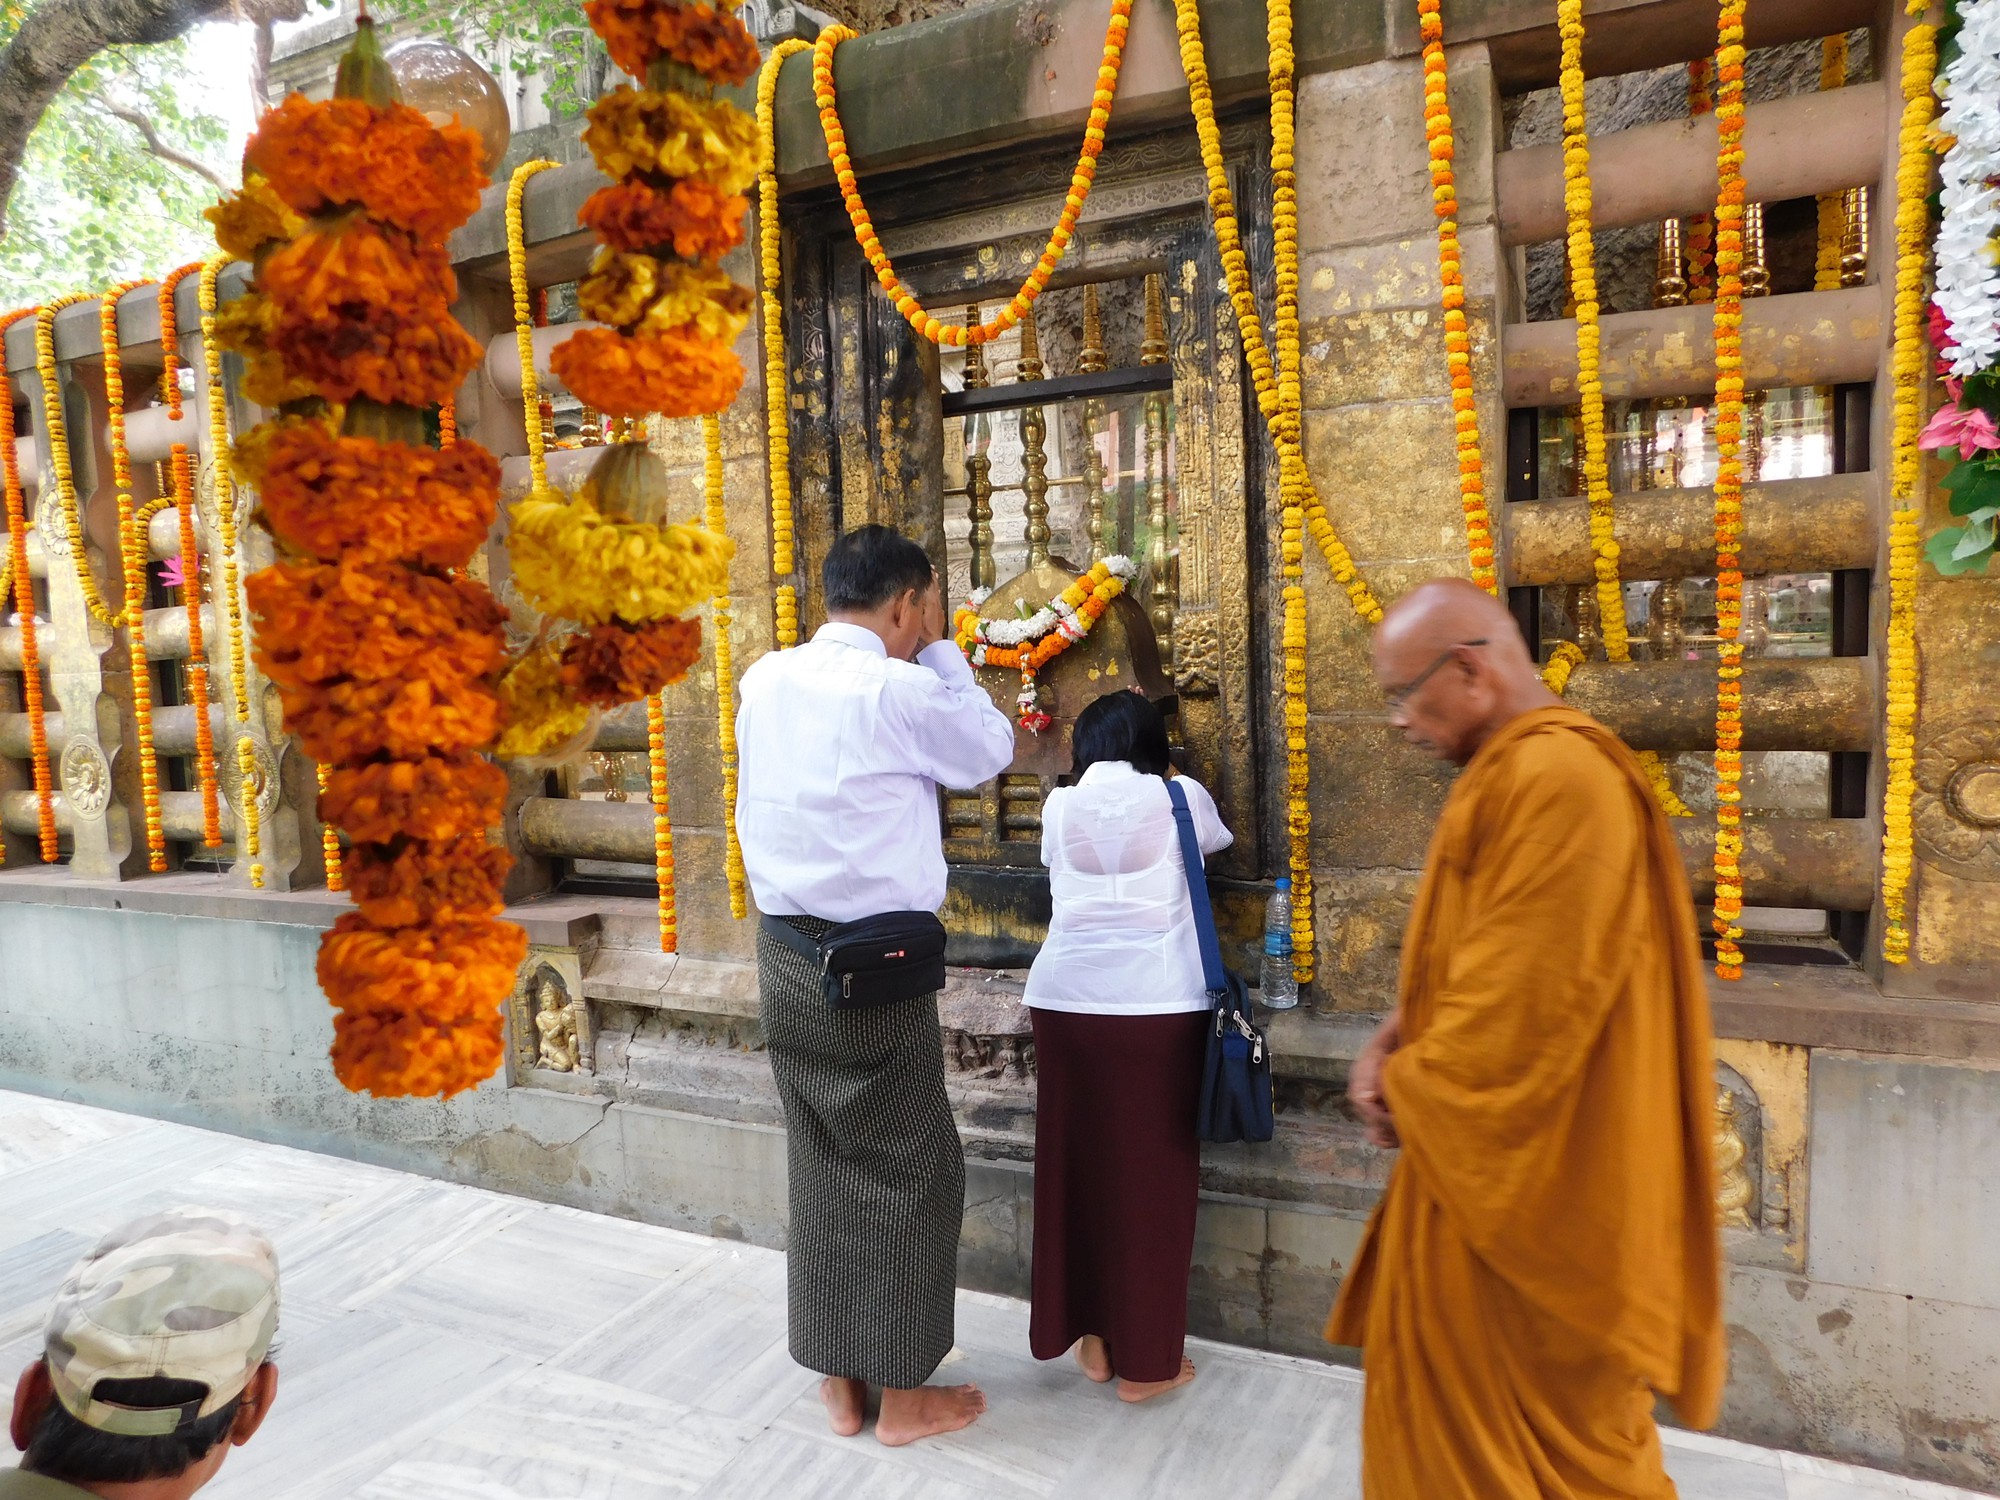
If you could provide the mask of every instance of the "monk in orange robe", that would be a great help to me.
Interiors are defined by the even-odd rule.
[[[1442,579],[1417,588],[1386,615],[1374,642],[1374,665],[1396,725],[1419,748],[1463,767],[1436,831],[1404,943],[1399,1003],[1353,1066],[1349,1094],[1377,1141],[1402,1152],[1325,1331],[1330,1341],[1364,1350],[1363,1491],[1368,1500],[1599,1500],[1674,1496],[1653,1416],[1656,1393],[1698,1428],[1716,1419],[1726,1366],[1709,1121],[1714,1093],[1710,1023],[1689,888],[1673,839],[1634,755],[1610,732],[1545,689],[1505,607],[1467,582]]]

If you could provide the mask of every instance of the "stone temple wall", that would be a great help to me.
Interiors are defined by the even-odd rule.
[[[255,893],[240,870],[142,877],[110,827],[131,807],[130,770],[101,708],[112,795],[88,809],[86,860],[44,871],[23,836],[10,637],[0,629],[0,1082],[769,1245],[785,1243],[784,1139],[758,1032],[749,930],[727,912],[716,684],[708,664],[667,694],[682,951],[662,955],[648,894],[574,879],[582,869],[651,863],[650,808],[566,799],[563,776],[521,775],[506,831],[521,860],[508,896],[533,945],[511,1008],[505,1075],[451,1102],[366,1100],[339,1091],[324,1063],[331,1021],[311,974],[316,937],[345,904],[319,887],[309,776],[271,725],[267,828],[283,826],[295,860]],[[1920,597],[1926,671],[1920,741],[1918,963],[1766,967],[1714,992],[1732,1357],[1726,1432],[2000,1490],[2000,1225],[1984,1168],[2000,1141],[2000,1020],[1991,806],[1995,583],[1926,577]],[[1402,924],[1449,775],[1400,744],[1382,721],[1360,624],[1310,555],[1310,706],[1320,978],[1307,1006],[1273,1023],[1281,1130],[1272,1146],[1208,1152],[1191,1309],[1198,1333],[1329,1358],[1317,1329],[1390,1168],[1346,1114],[1345,1068],[1394,992]],[[1321,494],[1379,594],[1465,568],[1423,133],[1414,5],[1299,6],[1299,140],[1307,449]],[[1575,582],[1582,522],[1572,500],[1509,505],[1509,409],[1563,405],[1562,324],[1531,321],[1532,170],[1506,148],[1510,106],[1554,82],[1552,6],[1540,0],[1467,0],[1447,6],[1475,385],[1509,583]],[[843,113],[873,194],[976,162],[982,184],[1071,149],[1096,66],[1103,14],[1098,0],[1001,0],[842,50]],[[1873,464],[1751,501],[1777,571],[1838,567],[1857,580],[1859,654],[1760,676],[1752,689],[1775,747],[1830,750],[1870,779],[1844,814],[1773,832],[1753,853],[1763,899],[1801,907],[1870,905],[1879,843],[1882,387],[1877,385]],[[964,968],[943,998],[947,1076],[969,1159],[962,1277],[968,1286],[1025,1294],[1032,1192],[1034,1058],[1014,970]],[[1166,3],[1137,6],[1113,142],[1135,175],[1101,180],[1076,264],[1130,275],[1105,246],[1155,244],[1115,219],[1181,212],[1157,185],[1186,167],[1186,106]],[[1283,857],[1276,816],[1268,543],[1252,544],[1218,592],[1247,603],[1246,814],[1222,903],[1240,940]],[[495,352],[460,398],[461,426],[507,459],[507,483],[526,486],[498,195],[455,242],[466,322]],[[723,424],[739,669],[772,644],[761,350],[754,327],[741,346],[752,377]],[[921,353],[880,389],[889,432],[834,434],[865,460],[893,454],[908,472],[859,476],[837,497],[846,516],[937,524]],[[1573,691],[1635,743],[1699,751],[1713,710],[1706,670],[1591,664]],[[1869,382],[1886,354],[1886,321],[1865,285],[1817,319],[1773,297],[1768,377]],[[1591,6],[1593,70],[1634,77],[1692,57],[1714,12],[1681,0]],[[1253,186],[1264,13],[1252,0],[1207,0],[1203,25],[1239,171]],[[1608,374],[1642,396],[1697,388],[1702,309],[1666,310],[1607,327]],[[795,429],[849,420],[842,384],[887,325],[837,323],[828,338],[793,341],[786,373]],[[1703,492],[1620,496],[1627,556],[1659,578],[1701,574]],[[588,260],[573,212],[597,181],[574,162],[534,180],[526,201],[531,282],[558,287]],[[802,63],[779,88],[781,183],[794,242],[831,206]],[[1867,85],[1809,121],[1815,152],[1873,155],[1844,182],[1792,184],[1779,197],[1880,180],[1893,135]],[[1759,0],[1752,43],[1797,46],[1829,26],[1872,27],[1875,73],[1896,22],[1871,0]],[[1698,206],[1645,197],[1682,145],[1620,168],[1613,126],[1607,123],[1599,202],[1630,225]],[[656,432],[686,514],[698,508],[700,439],[692,423]],[[804,535],[830,535],[827,455],[798,443]],[[58,351],[92,390],[95,308],[58,320]],[[84,679],[105,645],[91,637],[60,684],[79,703],[118,703],[116,674]],[[1031,902],[973,914],[1019,956],[1036,934]],[[1251,537],[1274,527],[1249,425],[1243,492]],[[602,731],[600,752],[643,751],[643,726],[621,717]],[[138,293],[124,323],[128,367],[150,353]],[[5,342],[9,374],[33,376],[19,328]],[[1696,373],[1663,386],[1663,348]],[[496,591],[509,596],[503,548],[486,559]],[[563,453],[554,468],[569,483],[591,455]],[[938,187],[936,216],[963,206]],[[1707,856],[1690,828],[1690,871]]]

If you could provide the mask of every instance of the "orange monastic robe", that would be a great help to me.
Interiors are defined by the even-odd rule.
[[[1713,1093],[1710,1021],[1688,886],[1673,839],[1632,753],[1586,714],[1557,706],[1517,717],[1478,752],[1454,788],[1434,838],[1404,946],[1400,1001],[1404,1043],[1386,1064],[1384,1089],[1404,1148],[1326,1329],[1328,1340],[1365,1350],[1364,1492],[1368,1500],[1569,1500],[1673,1496],[1652,1414],[1655,1391],[1695,1427],[1715,1420],[1726,1366],[1710,1133]]]

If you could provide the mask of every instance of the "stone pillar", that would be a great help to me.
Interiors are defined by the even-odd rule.
[[[1377,594],[1386,604],[1427,577],[1469,574],[1459,489],[1424,120],[1421,60],[1413,56],[1312,76],[1300,84],[1297,134],[1302,256],[1301,304],[1306,456],[1327,512]],[[1318,953],[1317,1005],[1324,1009],[1382,1009],[1393,1003],[1401,932],[1428,837],[1451,780],[1445,768],[1409,749],[1387,723],[1369,665],[1368,632],[1308,540],[1309,685]],[[1486,47],[1472,43],[1450,52],[1450,96],[1456,131],[1460,228],[1489,499],[1499,521],[1505,416],[1499,396],[1495,334],[1501,265],[1492,174],[1500,100]]]

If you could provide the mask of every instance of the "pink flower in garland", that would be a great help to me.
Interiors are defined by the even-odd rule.
[[[1947,406],[1937,412],[1919,436],[1919,447],[1929,450],[1942,450],[1957,446],[1962,459],[1970,460],[1980,452],[2000,449],[2000,433],[1991,417],[1983,409]]]
[[[160,581],[163,586],[177,588],[185,588],[186,581],[181,557],[177,554],[164,560],[161,566]]]

